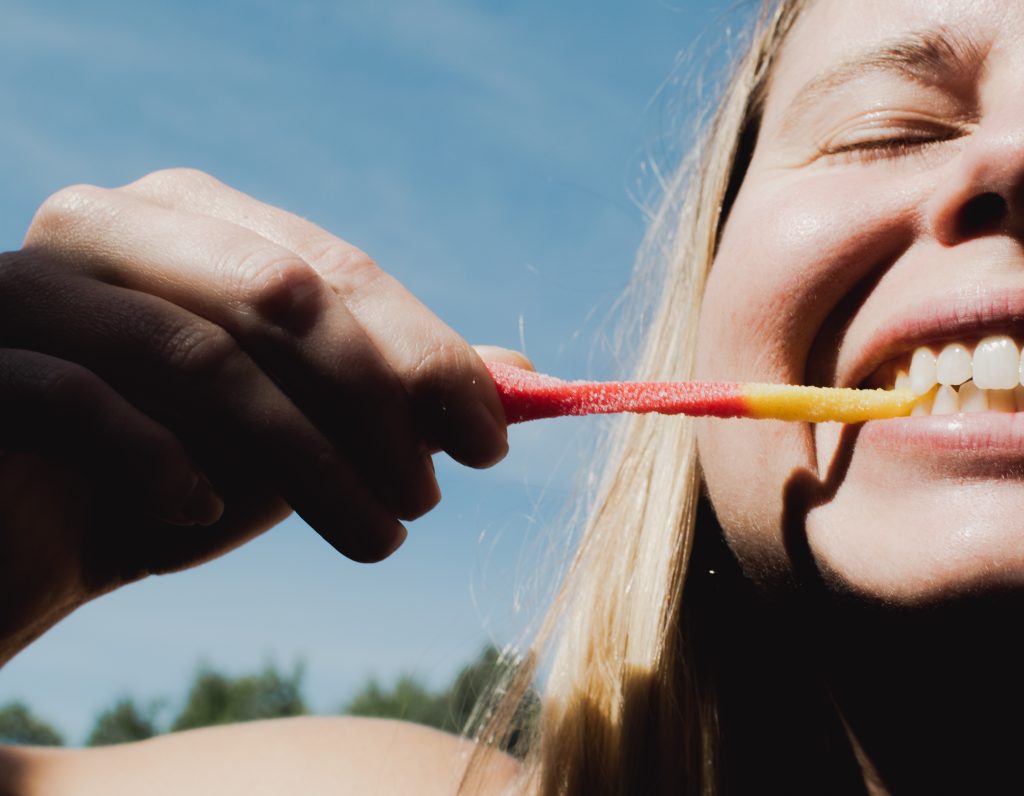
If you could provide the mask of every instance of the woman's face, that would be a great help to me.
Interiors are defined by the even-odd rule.
[[[1007,335],[1024,344],[1024,3],[1008,0],[816,0],[796,23],[776,66],[756,150],[723,234],[703,305],[698,362],[699,378],[855,386],[871,381],[891,387],[897,367],[908,365],[914,350],[925,345],[938,354],[949,344],[962,343],[969,352],[987,335]],[[702,421],[699,441],[708,487],[730,543],[750,575],[766,582],[800,569],[797,559],[807,554],[832,583],[883,599],[914,603],[977,587],[1024,583],[1024,414],[988,411],[869,422],[859,428],[761,421]],[[1013,398],[1010,392],[988,395],[993,404]]]

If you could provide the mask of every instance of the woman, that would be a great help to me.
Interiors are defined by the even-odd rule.
[[[576,561],[536,647],[555,647],[540,732],[522,767],[480,745],[473,752],[452,739],[399,725],[316,719],[204,731],[87,753],[11,751],[4,758],[14,792],[282,792],[452,792],[460,778],[465,791],[568,793],[1000,793],[1020,790],[1018,715],[1024,705],[1016,631],[1024,560],[1019,417],[1001,412],[938,414],[851,427],[639,417],[623,422]],[[4,295],[30,284],[3,313],[7,392],[37,409],[23,437],[47,441],[41,456],[5,461],[4,595],[7,656],[84,600],[136,577],[192,564],[239,544],[294,507],[343,552],[368,561],[386,554],[402,540],[396,518],[415,516],[437,500],[424,451],[445,449],[468,464],[485,465],[501,454],[503,423],[476,356],[360,255],[330,236],[197,175],[163,174],[116,192],[76,189],[51,200],[34,223],[25,252],[9,256]],[[657,257],[667,235],[671,248],[639,367],[642,378],[704,378],[843,385],[892,384],[917,348],[964,348],[978,383],[938,390],[967,409],[1013,409],[1009,386],[984,387],[994,351],[1019,348],[1024,307],[1024,103],[1017,88],[1024,59],[1024,10],[1014,1],[796,0],[767,10],[707,137],[694,177],[675,182],[649,245]],[[52,461],[75,463],[93,448],[84,419],[119,417],[100,477],[83,480]],[[351,429],[334,427],[338,399],[365,408],[388,441],[379,450]],[[507,731],[518,693],[514,686],[480,735],[489,743]],[[102,317],[77,326],[58,313],[70,294],[79,306],[105,308]],[[163,365],[122,375],[112,351]],[[10,315],[34,294],[45,328],[31,331],[33,314]],[[190,268],[198,240],[222,269]],[[133,477],[133,514],[109,487]],[[142,323],[157,343],[143,350],[124,329]],[[938,378],[925,353],[912,374],[917,384]],[[239,379],[254,398],[252,407],[230,399]],[[332,370],[339,338],[351,362]],[[351,486],[339,500],[328,487],[341,478]],[[99,383],[67,361],[110,375]]]

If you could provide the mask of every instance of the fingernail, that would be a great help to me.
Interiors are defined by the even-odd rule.
[[[532,371],[536,369],[530,359],[524,354],[518,351],[501,347],[486,345],[476,345],[474,348],[479,356],[486,362],[492,361],[512,365]]]
[[[180,509],[181,516],[190,523],[205,526],[211,525],[218,521],[223,514],[225,506],[223,501],[206,479],[201,474],[190,493],[183,502]]]

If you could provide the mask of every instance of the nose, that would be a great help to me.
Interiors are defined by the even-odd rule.
[[[929,226],[936,239],[944,245],[951,246],[983,235],[1008,234],[1024,241],[1024,108],[1017,108],[1012,118],[984,120],[972,134],[954,162],[950,164],[951,171],[930,200],[926,212]]]

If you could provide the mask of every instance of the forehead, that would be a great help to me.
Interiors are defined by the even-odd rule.
[[[926,36],[939,30],[954,38],[969,40],[994,57],[1009,55],[1021,63],[1024,55],[1024,3],[1019,0],[810,0],[791,32],[780,55],[772,80],[767,114],[785,107],[810,80],[842,64],[852,61],[887,44],[899,42],[913,36]]]

